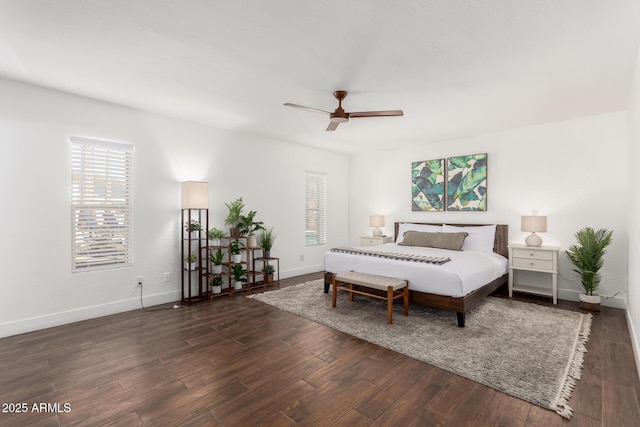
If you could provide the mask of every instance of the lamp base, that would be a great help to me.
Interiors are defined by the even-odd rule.
[[[382,235],[382,230],[378,227],[376,227],[373,231],[373,237],[381,237]]]
[[[525,242],[527,246],[538,247],[542,246],[542,239],[534,232],[533,232],[528,236],[526,237]]]

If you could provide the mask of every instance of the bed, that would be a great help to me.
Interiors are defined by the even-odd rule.
[[[409,280],[410,302],[456,312],[458,327],[465,327],[465,313],[474,307],[484,298],[506,284],[508,280],[508,225],[466,224],[447,224],[396,222],[394,228],[394,243],[371,247],[335,248],[324,254],[325,276],[325,293],[329,292],[329,286],[334,275],[350,271],[355,271],[405,279]],[[432,234],[438,231],[448,233],[469,232],[461,251],[407,246],[399,246],[405,231],[418,231]],[[435,261],[417,262],[409,262],[396,259],[388,259],[383,255],[401,253],[411,257],[442,258],[442,256],[451,260],[438,265]],[[482,233],[482,246],[478,246],[480,233]],[[493,231],[489,239],[486,233]],[[493,247],[489,240],[493,237]],[[379,257],[375,252],[383,254]]]

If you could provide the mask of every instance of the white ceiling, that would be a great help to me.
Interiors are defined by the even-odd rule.
[[[490,131],[626,109],[640,37],[640,1],[636,0],[335,0],[313,1],[289,0],[0,0],[0,76],[223,128],[238,130],[346,153],[353,153],[418,141],[430,142]],[[404,109],[404,117],[360,118],[341,125],[335,132],[325,132],[328,116],[283,106],[286,101],[332,111],[338,105],[331,92],[339,88],[350,91],[343,105],[347,111]]]

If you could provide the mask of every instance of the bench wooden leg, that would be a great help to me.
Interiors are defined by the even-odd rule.
[[[403,294],[404,292],[404,299],[403,297],[404,303],[404,315],[407,316],[408,316],[409,308],[409,292],[408,283],[407,283],[404,288]]]
[[[332,281],[332,305],[334,309],[336,307],[337,295],[337,285],[335,276],[333,276]]]
[[[388,286],[387,293],[388,316],[388,324],[393,324],[392,319],[394,295],[393,288],[392,286]]]
[[[349,291],[350,295],[350,301],[353,302],[354,300],[354,293],[350,291],[353,291],[353,287],[354,285],[350,283],[349,285],[350,293]]]

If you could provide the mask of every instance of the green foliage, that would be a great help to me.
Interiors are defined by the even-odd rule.
[[[444,180],[443,159],[436,159],[419,162],[412,163],[412,197],[413,205],[412,210],[417,211],[439,211],[443,210],[444,204]]]
[[[231,253],[235,255],[237,255],[241,253],[241,250],[245,248],[245,246],[243,242],[236,240],[235,240],[231,242]]]
[[[463,169],[450,177],[448,183],[448,205],[450,209],[456,202],[460,202],[461,210],[486,210],[486,189],[487,167],[486,155],[476,156],[477,155],[456,157],[449,159],[449,172],[453,172],[457,169]]]
[[[264,229],[263,222],[255,221],[254,222],[254,218],[257,213],[258,212],[254,210],[249,212],[246,216],[240,214],[240,220],[237,225],[240,235],[248,235],[253,233],[256,231]]]
[[[211,282],[211,286],[222,286],[223,282],[223,281],[222,277],[218,276],[214,277],[212,277]]]
[[[264,267],[264,273],[267,274],[274,274],[275,272],[275,266],[270,264],[266,264]]]
[[[225,253],[223,251],[219,250],[214,254],[211,254],[210,258],[212,263],[216,265],[221,265],[224,258]]]
[[[596,231],[590,227],[586,227],[576,232],[575,236],[578,243],[573,245],[565,252],[569,260],[575,265],[574,271],[580,278],[586,295],[592,295],[596,291],[601,281],[600,269],[602,268],[604,260],[605,248],[611,243],[613,231],[609,231],[605,229],[600,229]]]
[[[235,281],[237,281],[246,282],[247,280],[244,276],[245,276],[247,272],[243,265],[241,264],[235,264],[231,267],[231,271]]]
[[[221,230],[214,227],[210,229],[209,229],[207,234],[209,240],[225,238],[225,232]]]
[[[261,231],[260,240],[260,247],[265,251],[269,251],[272,249],[276,236],[275,232],[273,227],[267,227]]]
[[[190,232],[201,231],[202,229],[201,224],[197,221],[192,219],[190,223],[185,223],[184,226],[185,231]]]
[[[193,253],[192,254],[188,254],[183,257],[184,261],[187,262],[191,263],[196,262],[198,258],[197,254]]]
[[[242,213],[245,206],[241,196],[239,198],[229,203],[224,202],[228,210],[228,214],[225,220],[225,225],[229,225],[233,227],[237,227],[241,220]]]

